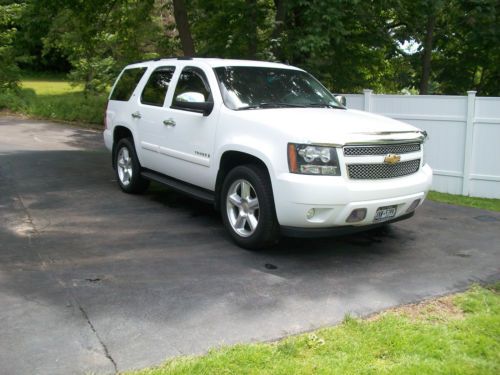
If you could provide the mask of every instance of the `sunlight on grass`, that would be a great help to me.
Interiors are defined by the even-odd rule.
[[[481,198],[471,197],[459,195],[454,195],[432,191],[428,194],[427,198],[434,201],[444,203],[464,206],[485,209],[485,210],[498,211],[500,212],[500,199]]]
[[[84,89],[82,85],[72,86],[69,82],[65,81],[53,80],[21,80],[21,87],[28,89],[33,89],[37,95],[57,95],[61,94],[70,93],[80,92]]]
[[[128,373],[137,375],[182,374],[434,374],[500,374],[500,297],[497,287],[487,288],[476,286],[467,292],[451,297],[442,302],[438,300],[387,311],[372,319],[364,320],[348,318],[339,326],[319,330],[313,333],[299,335],[273,343],[241,345],[214,350],[201,357],[182,357],[171,360],[161,366]],[[440,303],[446,306],[437,308]]]

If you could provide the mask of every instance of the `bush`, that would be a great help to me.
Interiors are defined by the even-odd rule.
[[[29,106],[29,102],[33,101],[36,96],[34,90],[30,89],[9,88],[5,88],[0,91],[0,109],[8,109],[12,111],[19,112],[25,112]]]
[[[15,24],[24,8],[24,4],[17,4],[4,5],[0,5],[0,89],[3,95],[7,89],[10,91],[16,89],[18,85],[20,71],[16,63],[16,54],[13,42],[17,31]],[[12,99],[10,96],[12,92],[7,95]]]
[[[64,121],[94,124],[103,124],[104,107],[107,99],[107,94],[84,96],[83,92],[72,92],[55,95],[38,95],[31,89],[5,89],[0,91],[0,109],[6,109],[35,117]]]
[[[82,92],[56,95],[39,96],[34,100],[29,103],[26,113],[32,116],[65,121],[96,124],[103,124],[104,107],[107,100],[107,95],[89,95],[85,97]]]

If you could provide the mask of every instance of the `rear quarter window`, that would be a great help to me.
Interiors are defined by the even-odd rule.
[[[147,68],[145,66],[140,68],[132,68],[124,70],[118,81],[115,86],[112,93],[111,92],[110,100],[124,101],[128,101],[132,95],[136,86],[144,74]]]

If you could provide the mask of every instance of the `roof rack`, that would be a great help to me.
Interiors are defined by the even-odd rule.
[[[192,60],[193,58],[194,57],[180,56],[165,56],[163,57],[159,57],[151,59],[143,60],[132,63],[131,64],[143,63],[147,62],[164,60],[168,59],[187,60]]]

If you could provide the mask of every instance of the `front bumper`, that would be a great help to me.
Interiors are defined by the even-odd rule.
[[[284,173],[273,182],[273,186],[277,218],[282,228],[285,228],[285,232],[301,228],[328,228],[344,226],[359,227],[381,224],[374,221],[376,210],[381,207],[397,205],[396,216],[390,219],[395,220],[408,214],[407,210],[415,200],[420,199],[420,205],[424,200],[432,182],[432,169],[426,164],[415,174],[399,178],[384,180],[350,180],[344,177],[312,176]],[[359,208],[367,208],[366,218],[356,223],[345,222],[353,210]],[[305,215],[313,207],[315,212],[313,217],[309,219]]]
[[[289,237],[306,238],[314,238],[338,236],[356,233],[373,229],[380,227],[384,225],[400,221],[411,218],[414,214],[414,211],[389,220],[362,226],[347,225],[327,228],[301,228],[285,226],[281,226],[280,230],[282,235]]]

